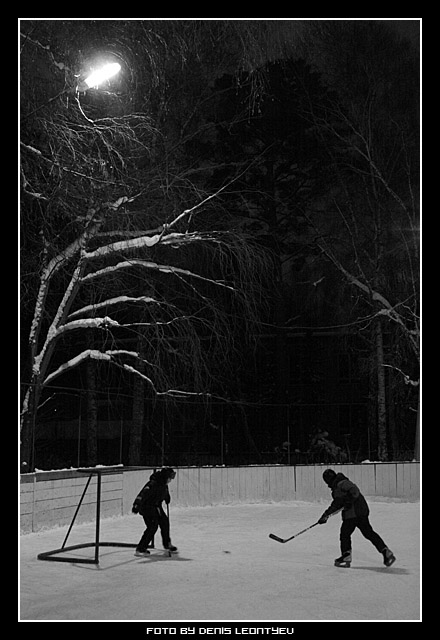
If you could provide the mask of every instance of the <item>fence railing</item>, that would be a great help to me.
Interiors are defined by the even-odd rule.
[[[134,461],[130,447],[133,431],[133,397],[120,392],[102,391],[96,393],[102,405],[91,452],[88,429],[86,391],[54,387],[45,389],[49,400],[42,403],[34,424],[31,459],[24,461],[25,472],[37,469],[59,469],[91,465],[137,464],[140,459],[145,466],[164,465],[181,466],[275,464],[313,464],[360,463],[365,460],[379,460],[376,427],[369,424],[367,403],[350,399],[311,403],[304,402],[280,404],[186,399],[173,399],[172,403],[164,399],[156,399],[148,404],[141,445],[137,447],[138,459]],[[416,415],[408,404],[405,414],[408,421],[400,421],[398,444],[388,453],[393,461],[410,461],[414,459],[416,446]]]

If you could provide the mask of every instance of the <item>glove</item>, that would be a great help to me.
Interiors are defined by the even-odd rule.
[[[132,513],[136,514],[139,513],[139,502],[135,501],[133,504],[132,509]]]
[[[318,521],[318,524],[325,524],[327,521],[329,516],[323,514]]]

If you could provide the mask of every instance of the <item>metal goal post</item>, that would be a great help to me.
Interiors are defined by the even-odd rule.
[[[69,527],[68,531],[61,547],[57,549],[38,554],[37,558],[41,560],[76,563],[99,564],[99,551],[100,547],[123,547],[136,548],[137,544],[133,543],[115,542],[104,542],[100,540],[101,491],[101,482],[103,474],[114,473],[123,473],[121,467],[101,467],[96,468],[81,468],[76,470],[80,473],[89,475],[89,476]],[[66,545],[68,539],[76,518],[93,476],[97,477],[96,511],[95,524],[95,538],[94,542],[85,543],[67,546]],[[59,555],[73,550],[87,547],[95,547],[94,558],[85,558]]]

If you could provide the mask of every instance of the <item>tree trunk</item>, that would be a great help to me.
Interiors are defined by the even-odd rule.
[[[252,458],[252,454],[256,455],[257,460],[261,463],[261,453],[255,442],[248,422],[248,418],[244,407],[241,407],[241,415],[242,419],[240,421],[243,427],[243,431],[248,444],[248,456]]]
[[[367,419],[368,458],[371,460],[376,460],[377,442],[376,417],[377,413],[376,408],[377,387],[376,364],[375,356],[372,347],[369,352],[368,363],[368,386]]]
[[[133,380],[133,413],[132,424],[130,433],[129,448],[129,465],[141,465],[141,450],[145,411],[145,384],[143,380],[137,377]]]
[[[286,319],[285,306],[280,293],[275,302],[275,311],[274,315],[275,333],[275,402],[278,406],[277,413],[277,418],[278,426],[283,428],[287,426],[286,409],[286,405],[288,401],[289,369],[289,351],[287,343],[287,333],[284,327]]]
[[[20,445],[20,471],[23,473],[31,471],[30,463],[31,451],[31,442],[32,426],[31,422],[32,416],[32,412],[25,408],[21,418]],[[27,402],[31,401],[30,393]]]
[[[377,422],[378,444],[378,457],[380,461],[384,461],[388,460],[387,436],[386,393],[383,338],[381,318],[379,316],[376,320],[374,329],[375,333],[375,346],[377,373]]]
[[[27,391],[23,405],[23,412],[21,418],[20,447],[20,468],[21,472],[33,472],[35,465],[35,458],[34,445],[37,407],[41,393],[41,387],[38,383],[38,379],[35,375]]]
[[[415,449],[414,458],[416,461],[420,461],[420,397],[419,395],[417,412],[416,425],[416,430]]]
[[[141,449],[142,445],[142,437],[144,428],[145,414],[146,382],[139,376],[135,376],[133,380],[133,397],[132,420],[132,424],[130,432],[129,445],[129,464],[134,466],[142,463]],[[141,358],[144,356],[143,336],[139,334],[137,347],[137,351]],[[145,373],[145,365],[140,362],[137,368],[140,373]]]
[[[92,359],[87,362],[87,464],[90,466],[95,466],[98,462],[98,413],[96,389],[96,365]]]
[[[388,392],[387,396],[388,418],[388,427],[390,438],[392,460],[398,460],[400,456],[400,451],[397,425],[396,420],[395,402],[396,388],[395,376],[394,371],[390,368],[388,368]]]
[[[274,348],[275,392],[274,399],[276,406],[275,412],[276,428],[281,434],[287,426],[285,406],[288,402],[289,364],[289,360],[285,327],[286,319],[286,306],[284,298],[284,286],[282,264],[282,259],[279,247],[275,250],[277,255],[276,268],[276,290],[274,302],[274,315],[275,335]],[[277,237],[279,233],[279,226],[276,191],[275,164],[274,158],[270,157],[265,163],[266,172],[265,189],[268,196],[265,207],[265,212],[273,237]]]

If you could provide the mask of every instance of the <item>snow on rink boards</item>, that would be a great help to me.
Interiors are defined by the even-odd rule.
[[[155,552],[148,558],[135,558],[131,548],[101,547],[99,565],[44,561],[37,559],[37,554],[61,547],[67,528],[62,527],[21,536],[20,621],[165,621],[169,622],[296,621],[415,621],[421,620],[419,600],[420,531],[419,504],[369,499],[371,524],[396,554],[397,561],[391,568],[384,567],[381,556],[357,529],[353,535],[353,563],[350,569],[333,567],[333,561],[339,554],[339,514],[284,545],[269,539],[269,532],[285,538],[316,522],[329,501],[321,503],[292,502],[201,507],[170,507],[172,541],[179,547],[179,555],[170,558]],[[141,516],[129,516],[101,519],[101,541],[137,542],[144,528]],[[94,541],[95,529],[92,523],[73,526],[68,545]],[[94,548],[86,548],[69,552],[76,557],[93,557]],[[160,548],[160,537],[157,533],[156,544]]]

